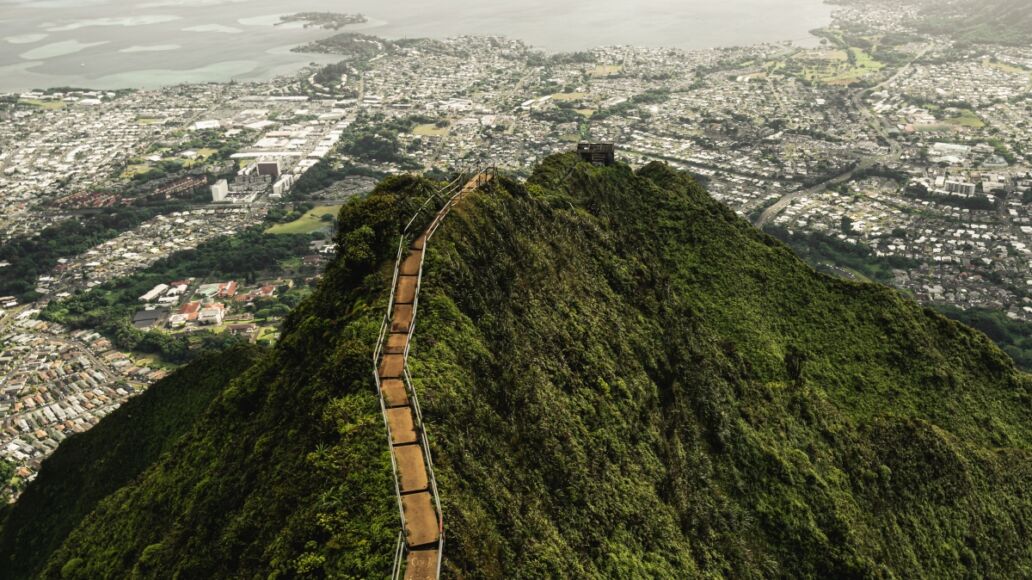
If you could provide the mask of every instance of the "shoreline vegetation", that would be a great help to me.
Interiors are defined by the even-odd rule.
[[[350,25],[363,24],[368,22],[367,18],[361,14],[348,14],[328,12],[302,12],[294,14],[282,16],[276,26],[297,22],[302,22],[305,28],[319,27],[324,29],[336,31]]]

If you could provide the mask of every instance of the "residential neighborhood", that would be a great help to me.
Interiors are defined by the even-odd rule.
[[[206,334],[272,344],[282,319],[318,279],[319,269],[335,255],[334,222],[340,208],[387,176],[415,171],[439,178],[459,169],[491,165],[519,178],[547,155],[572,151],[578,142],[615,143],[619,160],[636,168],[657,160],[691,173],[714,197],[757,226],[798,248],[818,248],[810,256],[813,267],[835,276],[890,284],[930,308],[988,309],[1016,322],[1032,323],[1032,47],[965,44],[914,29],[912,10],[887,4],[874,7],[836,6],[833,23],[807,43],[786,42],[701,50],[607,47],[571,54],[546,54],[516,39],[480,36],[398,41],[345,33],[294,50],[341,59],[268,81],[186,84],[143,90],[53,89],[2,95],[0,102],[0,242],[48,256],[37,270],[0,257],[0,279],[29,270],[28,290],[0,297],[0,455],[18,464],[22,479],[28,479],[63,437],[88,427],[176,365],[119,348],[94,328],[73,329],[47,320],[45,313],[145,273],[154,277],[118,311],[133,330],[172,341]],[[154,273],[165,261],[223,241],[231,249],[247,233],[256,236],[301,235],[300,250],[242,276],[210,269],[185,275]],[[75,242],[76,251],[57,254],[46,242],[57,230]]]

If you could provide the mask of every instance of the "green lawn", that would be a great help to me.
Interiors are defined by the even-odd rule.
[[[945,119],[945,123],[953,126],[973,128],[981,128],[985,126],[984,121],[974,112],[970,110],[964,109],[958,117],[953,117]]]
[[[859,48],[851,47],[847,50],[842,49],[817,51],[804,53],[800,59],[803,65],[802,77],[808,80],[833,85],[848,85],[883,69],[885,65],[877,60],[868,52]]]
[[[140,163],[138,164],[131,164],[126,167],[121,177],[124,179],[130,179],[136,175],[146,173],[153,168],[149,163]]]
[[[588,97],[588,94],[584,92],[572,92],[568,93],[557,93],[550,96],[555,101],[577,101],[582,100]]]
[[[308,234],[323,230],[329,227],[329,222],[321,220],[323,216],[328,215],[336,216],[340,209],[341,205],[331,205],[327,206],[317,206],[296,220],[285,224],[278,224],[267,229],[264,233],[271,234]]]
[[[623,65],[598,65],[592,70],[591,74],[592,78],[605,78],[619,74],[623,71]]]
[[[413,130],[413,134],[420,136],[433,136],[435,137],[446,136],[450,133],[448,127],[437,127],[436,124],[430,123],[432,124],[423,124],[416,126]]]
[[[1028,69],[1026,69],[1006,63],[1000,62],[993,62],[989,59],[983,59],[983,65],[1008,73],[1018,75],[1031,73]]]
[[[19,104],[27,105],[37,107],[44,109],[60,109],[65,108],[66,104],[65,102],[58,100],[48,100],[26,99],[19,99]]]
[[[985,123],[977,114],[972,111],[964,108],[957,117],[947,117],[934,124],[918,126],[918,130],[927,132],[962,129],[979,129],[984,127]]]

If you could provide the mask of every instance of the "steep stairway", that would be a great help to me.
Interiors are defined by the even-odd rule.
[[[466,182],[457,179],[436,195],[452,195],[444,207],[438,211],[430,225],[403,251],[404,237],[398,253],[391,298],[374,361],[376,379],[391,451],[400,513],[403,522],[402,539],[395,568],[395,578],[402,572],[400,557],[404,553],[404,578],[412,580],[434,580],[439,577],[444,537],[443,522],[430,453],[423,426],[418,400],[406,366],[409,349],[415,327],[424,258],[428,243],[451,209],[465,197],[491,181],[494,172],[479,172]]]

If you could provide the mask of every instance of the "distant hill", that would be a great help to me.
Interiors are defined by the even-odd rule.
[[[1027,0],[952,0],[954,1],[932,3],[925,7],[922,13],[922,28],[927,31],[951,35],[958,40],[975,43],[1004,44],[1019,46],[1028,46],[1032,41],[1032,8]]]
[[[412,362],[444,507],[444,576],[476,578],[795,577],[1032,577],[1032,495],[1032,377],[1023,373],[984,335],[920,307],[888,288],[837,280],[815,273],[784,247],[709,197],[692,179],[655,163],[635,172],[623,165],[598,169],[567,155],[546,159],[526,183],[504,179],[461,202],[433,239],[426,261]],[[385,435],[372,375],[372,351],[387,300],[397,234],[434,185],[422,178],[396,177],[340,211],[340,251],[317,292],[289,317],[279,345],[226,385],[183,435],[133,478],[120,478],[79,511],[80,490],[62,484],[63,473],[91,479],[106,473],[90,454],[55,453],[63,469],[43,469],[25,497],[52,497],[5,524],[4,537],[30,534],[33,517],[65,530],[30,552],[0,552],[45,578],[382,577],[390,574],[399,523]],[[131,422],[105,434],[105,421],[81,442],[150,437],[151,426]],[[219,371],[230,364],[214,360],[189,366],[187,372]],[[15,569],[0,564],[0,577],[22,577]]]

